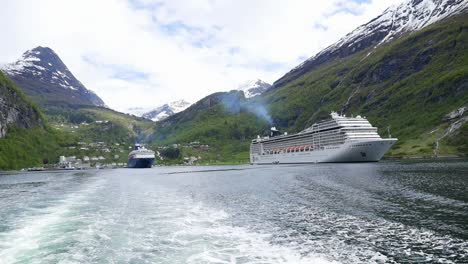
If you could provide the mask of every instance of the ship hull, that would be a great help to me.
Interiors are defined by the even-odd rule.
[[[379,140],[352,142],[345,143],[337,146],[329,146],[311,151],[273,154],[269,155],[250,154],[250,162],[253,164],[284,164],[307,163],[329,163],[352,162],[378,162],[383,156],[398,139],[381,139]]]
[[[153,164],[154,160],[154,158],[130,158],[128,161],[128,167],[131,168],[151,168]]]

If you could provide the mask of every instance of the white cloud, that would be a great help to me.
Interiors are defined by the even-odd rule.
[[[19,57],[21,53],[36,46],[48,46],[56,51],[75,75],[89,89],[93,90],[110,106],[119,110],[138,105],[149,107],[177,99],[185,99],[193,102],[213,92],[233,89],[246,80],[259,78],[272,83],[304,59],[313,55],[336,41],[350,31],[381,13],[388,5],[401,2],[401,0],[375,0],[354,2],[341,0],[320,1],[298,0],[285,1],[261,0],[256,1],[212,0],[131,0],[69,1],[55,0],[33,1],[20,0],[3,2],[0,17],[4,39],[0,44],[0,62],[10,62]]]

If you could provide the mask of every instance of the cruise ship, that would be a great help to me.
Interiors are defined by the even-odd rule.
[[[138,144],[134,144],[134,150],[129,153],[128,162],[128,167],[131,168],[151,168],[155,159],[155,152],[151,150],[147,149],[142,145]]]
[[[330,120],[318,122],[298,133],[290,135],[281,133],[273,127],[270,132],[269,136],[261,137],[259,136],[251,142],[250,151],[250,160],[251,164],[279,164],[341,162],[374,162],[379,161],[388,150],[394,145],[397,140],[396,138],[381,138],[377,132],[377,128],[372,126],[365,117],[358,116],[354,117],[348,117],[332,112]]]

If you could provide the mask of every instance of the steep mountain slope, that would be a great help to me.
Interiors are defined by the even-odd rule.
[[[171,102],[163,105],[151,110],[146,112],[141,115],[144,118],[154,121],[159,121],[164,119],[175,114],[184,110],[192,104],[184,100],[179,100],[177,101]]]
[[[333,46],[320,53],[293,70],[275,83],[268,91],[242,104],[242,109],[261,109],[264,114],[264,122],[257,122],[260,115],[243,115],[227,111],[214,112],[195,108],[190,108],[163,123],[164,131],[170,131],[174,134],[160,133],[154,137],[155,141],[164,143],[190,141],[202,138],[209,143],[211,137],[221,142],[217,132],[211,133],[210,124],[221,124],[225,119],[236,118],[239,123],[253,123],[259,125],[250,127],[252,136],[262,132],[269,120],[275,125],[289,132],[297,132],[319,120],[327,118],[331,111],[338,111],[350,115],[364,114],[373,125],[377,126],[381,135],[386,137],[388,126],[392,135],[400,139],[389,155],[400,156],[405,155],[467,154],[468,143],[464,137],[468,131],[466,113],[453,119],[447,119],[446,115],[463,107],[468,101],[468,15],[465,11],[467,1],[407,1],[404,5],[414,7],[405,19],[397,21],[415,20],[415,14],[427,14],[427,10],[432,10],[430,14],[417,17],[423,17],[417,28],[410,27],[409,32],[399,27],[390,27],[381,32],[381,27],[377,27],[369,31],[356,31],[345,38],[345,42]],[[384,25],[376,22],[383,15],[367,24]],[[435,4],[436,8],[426,9],[430,2]],[[244,152],[248,152],[248,145],[241,145]],[[203,133],[199,133],[200,128],[204,128]],[[402,10],[398,7],[390,10]],[[389,37],[390,31],[395,32]],[[196,118],[196,122],[190,121]]]
[[[397,6],[390,7],[379,16],[367,23],[359,27],[334,44],[325,49],[307,60],[292,70],[274,83],[273,89],[276,89],[306,73],[324,64],[337,59],[342,59],[365,50],[372,53],[372,49],[396,39],[404,35],[421,29],[445,18],[466,12],[468,9],[468,1],[464,0],[408,0]]]
[[[36,102],[45,109],[65,107],[66,108],[76,108],[82,106],[105,106],[104,102],[93,92],[89,90],[79,81],[74,76],[53,50],[47,47],[37,47],[33,49],[25,52],[19,60],[13,63],[2,66],[1,70],[21,88],[27,96],[31,97]]]
[[[255,79],[257,80],[250,80],[239,86],[237,90],[243,91],[245,95],[246,98],[251,98],[260,95],[271,87],[271,85],[259,79]]]
[[[11,169],[17,169],[30,166],[39,165],[57,158],[57,151],[62,145],[66,144],[66,138],[51,130],[46,124],[42,114],[36,106],[27,99],[14,83],[0,72],[0,170]]]

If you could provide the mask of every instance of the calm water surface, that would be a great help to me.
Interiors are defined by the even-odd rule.
[[[340,164],[251,166],[175,167],[144,169],[91,170],[82,172],[22,173],[0,176],[0,263],[468,263],[468,162],[428,162],[418,163],[382,162],[362,164]]]

